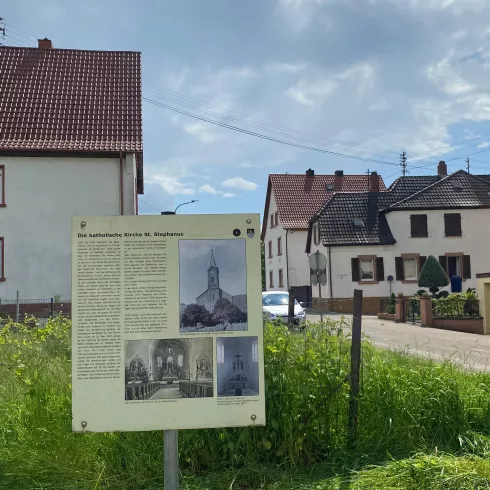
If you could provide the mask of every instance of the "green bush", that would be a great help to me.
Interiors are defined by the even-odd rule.
[[[449,285],[449,279],[446,273],[438,261],[434,256],[430,255],[427,259],[422,268],[420,274],[418,286],[428,288],[432,295],[435,297],[440,288]]]
[[[186,474],[234,469],[232,473],[252,478],[252,468],[292,468],[326,462],[336,471],[347,471],[347,465],[381,464],[388,458],[405,458],[416,452],[430,452],[436,447],[441,451],[462,451],[462,441],[480,441],[490,434],[490,375],[485,373],[465,373],[448,363],[440,365],[403,354],[378,349],[363,341],[358,443],[354,448],[347,448],[348,377],[350,362],[350,341],[340,323],[327,322],[325,327],[310,325],[304,333],[291,332],[285,326],[266,324],[264,332],[267,427],[180,431],[179,444],[181,468]],[[74,435],[71,431],[71,374],[70,322],[62,317],[50,320],[45,329],[29,328],[24,324],[8,323],[0,333],[0,488],[9,490],[35,488],[74,490],[160,488],[162,479],[162,431],[152,432]],[[475,443],[470,447],[486,447],[486,442]],[[229,488],[229,485],[201,488]]]

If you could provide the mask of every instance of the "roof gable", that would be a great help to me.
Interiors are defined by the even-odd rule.
[[[309,176],[302,174],[270,174],[264,217],[264,223],[267,227],[269,202],[272,189],[275,197],[281,225],[288,229],[307,229],[310,218],[318,211],[321,206],[337,192],[366,192],[369,188],[369,178],[365,175],[344,175],[340,177],[333,175],[319,175]],[[387,190],[382,177],[378,175],[379,191]]]
[[[384,211],[387,212],[399,210],[422,209],[444,209],[467,208],[490,207],[490,183],[482,178],[469,174],[462,170],[452,174],[401,200],[389,205]]]
[[[0,150],[88,151],[93,152],[142,152],[141,63],[141,54],[136,52],[83,51],[79,50],[0,47]]]
[[[385,212],[407,209],[442,209],[490,207],[490,181],[486,181],[484,176],[475,176],[461,171],[444,178],[437,176],[408,176],[397,179],[386,192],[374,193],[337,193],[327,201],[311,220],[307,246],[308,251],[311,244],[311,226],[314,221],[319,221],[322,240],[324,246],[356,245],[382,245],[396,243],[385,216]],[[362,220],[363,226],[356,226],[353,220]]]

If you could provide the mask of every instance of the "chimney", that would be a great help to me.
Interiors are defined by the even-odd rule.
[[[372,171],[369,177],[369,191],[378,193],[379,191],[379,179],[378,175],[376,171]]]
[[[337,170],[336,172],[335,170],[334,185],[334,189],[336,192],[341,191],[342,187],[343,175],[343,171],[341,170]]]
[[[447,166],[445,162],[446,161],[440,161],[438,165],[437,170],[438,176],[442,177],[447,176]]]
[[[306,171],[306,176],[309,177],[314,177],[314,170],[312,170],[311,168]]]
[[[52,41],[46,38],[42,39],[38,39],[38,48],[41,49],[51,49],[53,48]]]

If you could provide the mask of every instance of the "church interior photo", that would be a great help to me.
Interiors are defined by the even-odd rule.
[[[213,338],[194,338],[190,339],[162,339],[125,341],[125,400],[145,400],[213,397]]]
[[[225,337],[217,338],[217,385],[218,397],[239,396],[259,396],[259,370],[258,337],[249,336],[251,337]]]

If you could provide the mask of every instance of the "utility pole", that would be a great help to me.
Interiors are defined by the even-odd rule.
[[[407,158],[406,153],[404,150],[400,155],[400,163],[402,171],[402,175],[404,176],[406,175],[407,163]]]
[[[469,157],[466,158],[467,172],[470,173],[470,162]]]

